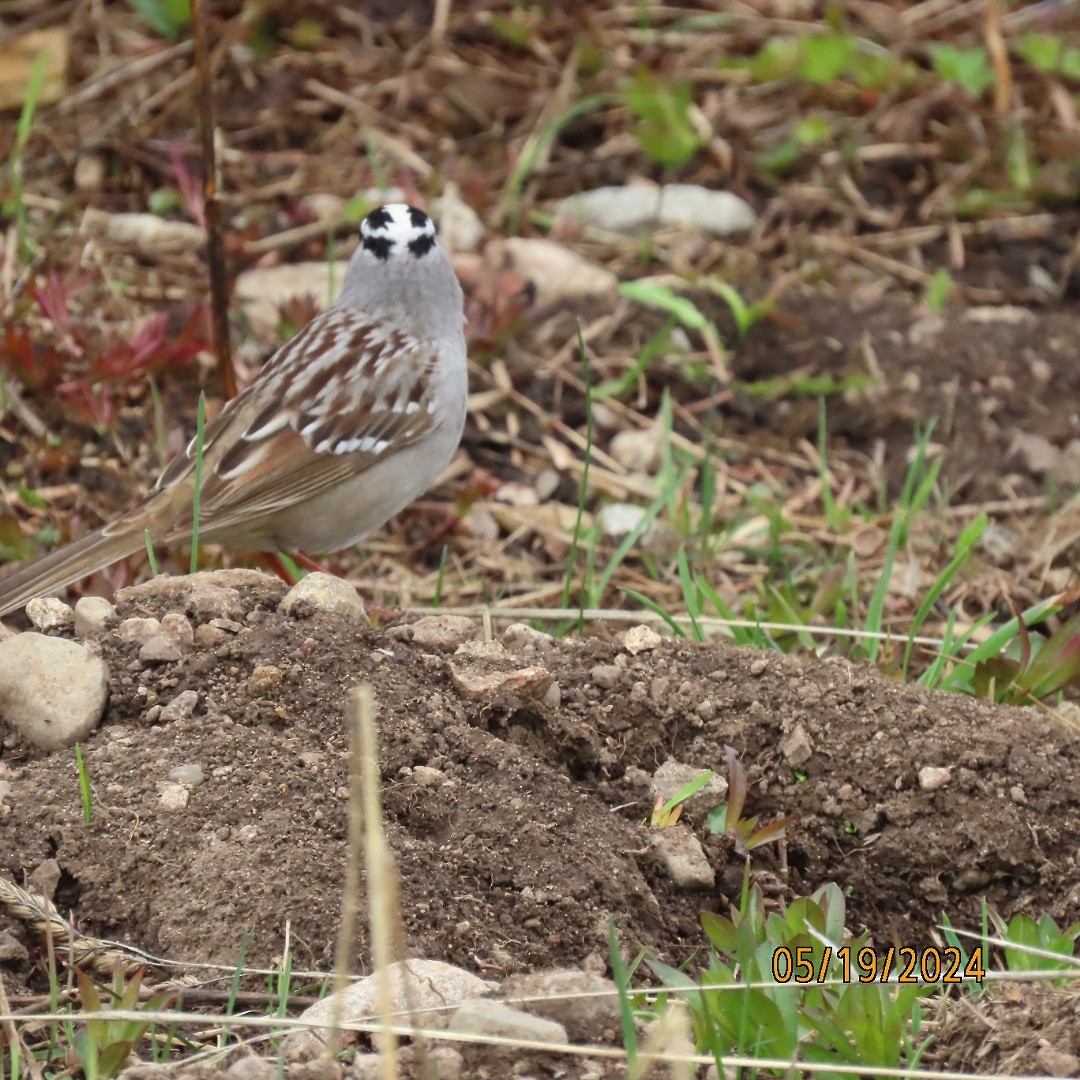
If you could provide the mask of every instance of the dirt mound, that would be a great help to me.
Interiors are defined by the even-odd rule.
[[[752,778],[747,813],[797,815],[786,846],[787,885],[795,893],[835,880],[849,891],[851,921],[884,938],[920,946],[945,908],[955,921],[975,920],[983,896],[1005,914],[1024,908],[1068,921],[1080,917],[1080,807],[1080,736],[1035,710],[1018,711],[896,684],[844,661],[815,662],[730,648],[666,642],[635,657],[617,643],[509,636],[505,654],[491,644],[462,655],[412,642],[399,630],[359,630],[335,616],[287,617],[277,611],[280,589],[265,585],[242,590],[245,613],[213,647],[194,647],[175,663],[149,664],[138,658],[139,646],[109,629],[96,640],[113,673],[107,719],[84,748],[94,791],[94,821],[84,822],[75,767],[69,754],[10,756],[11,808],[0,834],[0,867],[20,881],[44,860],[55,857],[62,873],[56,900],[86,932],[123,939],[171,958],[232,964],[249,938],[248,959],[261,964],[279,955],[288,921],[297,965],[326,967],[331,962],[345,857],[347,778],[343,709],[353,686],[366,679],[377,692],[387,829],[400,872],[409,951],[497,975],[537,966],[580,963],[603,948],[606,923],[613,918],[624,938],[678,964],[702,944],[696,920],[701,909],[722,909],[741,881],[742,859],[694,822],[718,877],[715,892],[680,890],[648,854],[645,779],[667,758],[720,769],[728,743],[739,750]],[[159,789],[173,767],[194,762],[206,775],[184,806],[169,808]],[[161,597],[121,603],[118,616],[160,616],[184,604]],[[194,713],[171,721],[162,707],[189,689],[199,696]],[[781,872],[778,849],[755,851],[755,865]],[[949,769],[942,787],[919,783],[921,768]],[[361,936],[357,962],[368,954]]]

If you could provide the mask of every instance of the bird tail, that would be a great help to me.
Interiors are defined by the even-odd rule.
[[[139,550],[144,544],[144,519],[142,515],[134,515],[105,526],[0,577],[0,616],[6,615],[37,597],[49,595],[78,580],[102,569],[114,562]]]

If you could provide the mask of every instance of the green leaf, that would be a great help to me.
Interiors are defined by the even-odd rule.
[[[846,34],[826,34],[814,36],[808,36],[801,39],[803,55],[797,70],[799,76],[807,82],[822,85],[832,82],[850,70],[857,52],[857,43],[855,38]]]
[[[169,39],[177,39],[189,27],[191,20],[190,0],[127,0],[130,7],[158,34]]]
[[[980,98],[987,87],[992,83],[994,78],[986,49],[980,46],[962,49],[943,43],[935,43],[930,46],[931,61],[935,72],[943,80],[959,84],[970,99],[974,101]]]

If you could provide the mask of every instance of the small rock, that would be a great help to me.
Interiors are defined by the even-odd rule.
[[[159,807],[164,810],[171,811],[185,809],[189,805],[190,793],[189,788],[183,784],[171,780],[158,782],[157,786]]]
[[[348,1072],[348,1080],[382,1080],[386,1073],[386,1067],[381,1053],[374,1052],[372,1053],[360,1053],[355,1056]],[[442,1080],[441,1074],[437,1074],[440,1080]]]
[[[83,596],[76,602],[74,610],[74,629],[76,637],[81,638],[96,635],[104,632],[108,622],[115,614],[115,610],[112,604],[103,597],[91,596]]]
[[[132,617],[123,620],[119,625],[116,632],[121,640],[144,644],[160,634],[160,622],[155,618],[148,618]]]
[[[502,635],[503,642],[511,649],[515,651],[531,651],[535,650],[546,651],[554,646],[555,640],[549,635],[523,623],[513,623],[506,627]]]
[[[421,765],[413,766],[411,776],[417,787],[435,787],[440,786],[447,781],[447,774],[439,769]]]
[[[440,1080],[465,1080],[465,1059],[461,1052],[454,1047],[443,1045],[435,1045],[428,1047],[425,1056],[430,1065],[430,1075],[422,1071],[419,1066],[420,1059],[415,1044],[410,1044],[401,1047],[398,1052],[398,1059],[403,1071],[401,1075],[416,1076],[429,1075]]]
[[[78,156],[75,165],[73,177],[76,189],[82,193],[87,194],[99,192],[102,188],[107,174],[105,161],[102,155],[93,153],[83,153]]]
[[[679,825],[652,830],[649,835],[649,845],[668,877],[679,887],[687,890],[712,889],[715,883],[715,874],[700,842],[687,827]]]
[[[525,999],[519,1005],[530,1012],[563,1025],[572,1042],[594,1043],[605,1029],[621,1030],[620,1005],[614,982],[600,973],[574,969],[557,969],[510,976],[501,986],[500,995],[511,1007],[518,1006],[516,998]]]
[[[288,616],[299,618],[309,617],[315,613],[335,615],[365,626],[370,626],[363,603],[354,586],[340,578],[317,571],[309,574],[288,591],[279,606],[279,611]]]
[[[639,528],[648,516],[647,508],[631,503],[610,503],[600,509],[597,518],[601,531],[605,537],[614,540],[621,540]],[[647,539],[652,522],[644,528],[639,540]]]
[[[0,932],[0,963],[15,964],[25,963],[29,958],[28,950],[10,931],[4,930]]]
[[[239,593],[235,588],[230,588],[204,581],[192,583],[185,610],[200,623],[207,623],[214,619],[242,620],[245,614],[244,606]]]
[[[267,694],[279,687],[283,679],[283,673],[277,666],[266,664],[258,664],[254,669],[244,684],[247,693],[252,696],[259,696]]]
[[[779,745],[780,750],[788,764],[794,768],[799,768],[807,763],[813,755],[813,747],[810,739],[803,725],[799,723],[789,732],[781,738]]]
[[[451,1012],[460,1003],[492,991],[497,987],[467,971],[436,960],[412,959],[391,964],[383,976],[389,978],[391,1005],[394,1010],[416,1009],[422,1013],[425,1027],[445,1028]],[[373,974],[355,982],[340,992],[342,1002],[340,1012],[342,1021],[356,1022],[373,1019],[377,1013],[379,975]],[[325,1044],[326,1029],[291,1031],[283,1040],[283,1050],[291,1056],[312,1048],[319,1052]],[[306,1023],[329,1025],[334,1015],[337,994],[329,994],[326,998],[305,1010],[299,1018]]]
[[[0,720],[19,731],[28,742],[45,750],[59,749],[84,739],[98,726],[103,715],[108,693],[109,670],[104,661],[81,645],[68,640],[27,632],[0,641]]]
[[[611,271],[590,262],[565,246],[547,239],[539,238],[510,237],[490,245],[489,258],[534,284],[537,305],[547,306],[590,297],[614,297],[619,279]]]
[[[204,623],[196,627],[194,634],[194,643],[201,648],[212,648],[219,644],[229,636],[228,632],[220,627],[209,623]]]
[[[225,1072],[225,1076],[230,1080],[276,1080],[279,1071],[270,1060],[251,1054],[235,1061]]]
[[[324,260],[317,262],[284,263],[274,266],[252,268],[239,274],[235,281],[234,296],[239,303],[253,334],[260,336],[269,336],[277,330],[282,305],[299,298],[310,297],[321,307],[333,301],[340,290],[348,263],[340,259],[333,262]]]
[[[448,182],[441,196],[432,202],[432,214],[439,226],[440,244],[449,252],[475,251],[479,246],[484,236],[485,230],[482,220],[473,208],[461,198],[457,186]]]
[[[1045,436],[1032,432],[1017,432],[1014,436],[1007,456],[1019,458],[1032,473],[1038,476],[1054,473],[1059,465],[1062,455],[1061,450],[1052,443]]]
[[[182,655],[179,646],[171,639],[159,634],[149,639],[141,648],[139,652],[139,659],[142,664],[165,663],[174,662],[180,660]]]
[[[178,613],[170,613],[163,616],[161,620],[161,636],[171,640],[180,648],[190,647],[193,643],[193,629],[185,616]]]
[[[163,707],[159,716],[160,723],[171,723],[189,718],[193,715],[199,700],[199,694],[193,690],[184,690]]]
[[[318,221],[329,221],[341,215],[345,208],[345,201],[339,196],[331,193],[321,192],[312,192],[302,197],[299,201],[299,206],[310,213]]]
[[[503,1037],[517,1040],[564,1044],[568,1041],[566,1029],[561,1023],[512,1008],[498,1001],[477,999],[467,1002],[459,1007],[452,1016],[448,1025],[450,1031],[477,1035]]]
[[[534,479],[534,487],[539,502],[544,502],[554,496],[563,479],[556,469],[548,468],[540,471]]]
[[[62,875],[60,865],[56,859],[50,858],[42,861],[30,874],[27,883],[27,888],[31,892],[49,899],[53,899]]]
[[[501,642],[490,640],[482,640],[478,641],[466,641],[459,645],[455,651],[455,656],[481,660],[498,661],[507,661],[511,659],[510,653]]]
[[[410,641],[421,647],[442,650],[451,650],[474,638],[478,631],[477,623],[472,619],[462,616],[433,615],[421,617],[414,622],[391,628],[388,633],[393,640]]]
[[[54,597],[38,597],[30,600],[25,607],[26,615],[38,631],[44,632],[53,632],[66,629],[74,625],[74,611],[69,605]]]
[[[204,772],[200,765],[196,763],[177,766],[169,770],[167,777],[170,781],[181,784],[190,789],[198,787],[204,780]]]
[[[656,649],[662,642],[661,636],[649,626],[642,624],[630,628],[621,635],[620,640],[624,648],[633,655],[637,655],[643,652]]]
[[[200,251],[205,243],[205,235],[202,227],[193,223],[165,219],[150,213],[110,213],[90,207],[86,209],[80,227],[84,234],[103,238],[122,249],[152,255],[179,254]]]
[[[451,672],[454,685],[463,696],[472,700],[485,700],[501,695],[522,694],[529,697],[542,698],[551,682],[550,671],[541,667],[528,667],[513,671],[485,673],[451,664]]]
[[[1036,1059],[1041,1067],[1051,1076],[1064,1078],[1080,1076],[1080,1056],[1057,1047],[1043,1037],[1039,1041],[1039,1048],[1036,1054]]]
[[[598,664],[591,669],[589,675],[591,681],[596,685],[604,689],[610,689],[617,685],[623,673],[623,669],[613,664]]]
[[[649,781],[651,800],[665,803],[689,783],[695,780],[708,770],[669,758],[657,768]],[[728,784],[726,779],[714,774],[701,790],[684,802],[686,812],[696,816],[703,816],[723,801],[727,797]]]
[[[175,606],[187,610],[193,594],[206,584],[225,589],[258,588],[276,595],[284,593],[285,585],[277,576],[263,572],[244,568],[231,568],[217,571],[203,571],[181,576],[159,576],[142,583],[120,590],[116,596],[117,606],[133,606],[165,600]]]
[[[656,467],[660,456],[661,440],[658,428],[652,427],[643,430],[634,429],[618,432],[611,440],[609,451],[611,456],[631,473],[649,473]]]
[[[543,696],[542,700],[543,704],[550,708],[558,708],[561,704],[561,688],[558,682],[553,681]]]
[[[919,786],[924,792],[932,792],[944,787],[951,781],[952,775],[951,768],[927,766],[920,769],[918,774]]]
[[[658,226],[685,226],[723,237],[748,230],[756,223],[756,213],[744,200],[731,193],[689,184],[672,184],[659,187],[643,185],[599,188],[577,194],[563,200],[556,209],[556,216],[610,231],[632,236],[654,231]]]
[[[982,325],[993,324],[1002,324],[1014,326],[1030,321],[1036,316],[1033,311],[1025,307],[1004,304],[1000,305],[971,307],[962,313],[961,318],[966,321]]]
[[[1009,795],[1011,800],[1018,805],[1023,805],[1027,803],[1027,798],[1026,793],[1022,785],[1014,785],[1009,788]]]
[[[515,507],[535,507],[541,502],[533,485],[512,481],[502,484],[499,488],[494,497],[497,502]]]

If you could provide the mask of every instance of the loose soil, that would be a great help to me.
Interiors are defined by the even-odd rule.
[[[288,618],[276,610],[284,586],[269,578],[244,588],[244,623],[214,648],[194,648],[178,662],[151,666],[138,660],[138,646],[108,631],[97,640],[112,673],[108,716],[84,748],[94,793],[92,823],[83,821],[78,782],[70,754],[8,753],[11,809],[0,832],[0,867],[18,881],[51,858],[62,872],[55,898],[86,933],[120,939],[172,960],[234,965],[246,939],[249,963],[265,965],[280,957],[288,923],[296,968],[326,968],[332,963],[346,853],[347,769],[344,711],[353,687],[366,680],[377,693],[386,828],[400,876],[408,953],[447,960],[496,979],[525,969],[602,962],[609,919],[630,951],[640,947],[669,964],[691,963],[704,942],[697,921],[703,910],[725,911],[742,884],[743,862],[726,842],[692,821],[716,872],[716,888],[695,893],[677,889],[648,854],[648,777],[667,758],[721,770],[727,745],[735,746],[751,776],[747,814],[795,816],[786,844],[755,850],[751,864],[773,890],[797,896],[834,880],[849,894],[849,926],[870,929],[878,943],[929,946],[944,910],[958,924],[977,927],[984,898],[1002,915],[1035,910],[1064,923],[1080,918],[1080,732],[1043,711],[1010,709],[893,682],[851,663],[670,642],[634,656],[616,640],[509,641],[510,656],[488,660],[420,648],[399,629],[359,630],[335,616]],[[468,676],[529,668],[545,668],[559,695],[541,678],[523,691],[477,695]],[[207,776],[183,809],[163,809],[158,787],[172,767],[199,763]],[[169,597],[140,591],[119,605],[118,616],[158,616],[186,608],[182,586]],[[41,941],[29,935],[30,960],[4,969],[12,986],[41,984]],[[200,696],[194,716],[162,724],[158,708],[189,688]],[[800,728],[812,755],[794,770],[781,747]],[[951,770],[944,787],[925,791],[918,772],[928,766]],[[362,970],[369,954],[362,928],[354,961]],[[598,665],[616,665],[601,681],[591,674]]]

